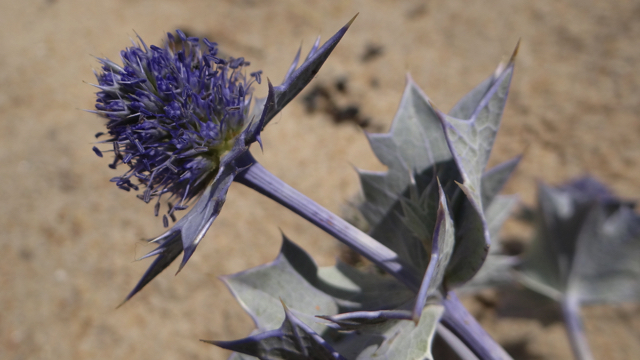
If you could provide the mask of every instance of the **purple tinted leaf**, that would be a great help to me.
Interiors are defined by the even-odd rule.
[[[298,68],[294,70],[299,58],[299,51],[282,84],[275,87],[275,106],[271,107],[265,122],[265,125],[292,100],[316,75],[328,57],[349,28],[355,19],[356,15],[342,28],[318,49],[319,39],[311,50],[308,57]]]
[[[476,105],[476,109],[470,119],[460,119],[438,112],[444,128],[448,145],[461,172],[464,186],[468,188],[473,204],[481,205],[482,201],[480,194],[482,173],[486,165],[499,127],[502,114],[506,101],[511,78],[513,73],[513,63],[509,63],[504,69],[496,72],[491,82],[491,86],[485,94]]]
[[[324,63],[347,31],[357,15],[356,15],[343,27],[325,43],[318,50],[319,41],[319,37],[307,57],[300,67],[298,67],[301,49],[299,49],[291,65],[286,74],[282,84],[274,87],[274,106],[270,107],[267,117],[265,118],[264,125],[268,124],[291,100],[297,96],[316,75]],[[253,110],[254,117],[258,114],[262,113],[266,98],[256,99]]]
[[[567,288],[567,282],[570,271],[576,244],[579,232],[587,217],[592,205],[588,203],[578,203],[573,200],[569,192],[558,190],[540,183],[538,190],[538,203],[536,233],[533,241],[524,254],[520,274],[521,281],[533,290],[559,301]]]
[[[301,47],[300,47],[297,52],[295,57],[283,80],[283,83],[289,79],[291,75],[296,69],[298,66],[299,61],[301,53]]]
[[[437,325],[443,312],[442,305],[430,305],[425,308],[417,325],[413,321],[392,319],[396,316],[403,318],[411,314],[407,312],[380,312],[380,319],[385,320],[376,325],[372,323],[351,334],[346,334],[342,341],[333,346],[344,356],[350,359],[373,359],[396,360],[433,359],[431,353],[431,346]],[[376,313],[368,315],[362,314],[362,316],[375,318]]]
[[[353,245],[355,250],[366,256],[413,290],[417,292],[420,282],[419,278],[412,273],[412,269],[401,264],[394,253],[380,244],[370,249],[369,245],[375,242],[339,218],[319,206],[271,174],[258,163],[239,174],[236,180],[271,198],[294,211],[347,244]],[[445,306],[455,312],[455,315],[445,316],[443,322],[463,338],[466,344],[481,356],[488,354],[500,354],[494,358],[510,358],[503,351],[480,326],[459,302],[455,296],[444,300]],[[381,344],[384,340],[384,336],[376,333],[368,337],[357,337],[344,346],[337,347],[338,351],[349,358],[354,358],[364,349],[374,344]],[[338,275],[339,282],[330,282],[343,288],[347,294],[357,291],[356,276],[350,276],[345,274],[348,279]],[[261,292],[245,297],[249,299],[259,299],[265,292]],[[254,308],[243,305],[248,312]],[[260,326],[259,319],[254,316],[254,321]],[[342,351],[350,351],[351,357]],[[379,293],[384,294],[390,292],[385,290]],[[236,296],[241,300],[245,296]],[[256,309],[263,303],[258,303]],[[427,314],[423,310],[423,317]],[[331,228],[326,224],[332,224]],[[412,326],[413,322],[407,322]]]
[[[438,290],[442,289],[446,269],[454,247],[454,232],[453,223],[449,215],[446,197],[438,180],[439,198],[439,204],[436,223],[432,239],[431,258],[422,282],[422,284],[417,296],[415,305],[413,311],[412,318],[416,323],[420,318],[428,297],[438,294]]]
[[[180,253],[184,251],[184,255],[178,271],[182,269],[193,254],[196,248],[220,212],[225,201],[228,189],[236,175],[245,168],[239,168],[236,160],[248,151],[250,144],[258,138],[258,134],[262,129],[266,115],[273,103],[274,96],[273,87],[269,83],[269,94],[261,117],[258,122],[253,122],[246,127],[238,137],[233,146],[222,158],[217,175],[205,189],[189,212],[184,216],[170,229],[161,235],[148,241],[160,244],[159,248],[149,254],[153,255],[159,254],[158,258],[153,263],[131,293],[127,297],[125,302],[139,291],[156,276],[172,263]]]
[[[590,355],[579,315],[579,305],[586,303],[616,303],[628,301],[640,301],[640,262],[640,216],[634,212],[631,203],[617,198],[603,185],[591,178],[582,178],[554,189],[543,184],[539,186],[536,235],[524,256],[517,278],[526,286],[533,290],[561,303],[567,329],[576,357],[590,359]]]
[[[627,206],[621,206],[618,210],[608,215],[605,209],[600,208],[592,210],[581,230],[579,235],[570,276],[568,280],[568,292],[577,295],[582,303],[617,303],[629,301],[640,302],[640,231],[640,216]]]
[[[250,123],[246,130],[245,145],[248,146],[253,142],[258,141],[262,149],[262,144],[260,138],[260,134],[267,122],[267,117],[268,113],[275,105],[275,94],[274,89],[270,81],[268,81],[268,95],[266,99],[261,102],[261,106],[264,106],[260,117],[258,121]]]
[[[118,306],[121,306],[130,299],[174,261],[183,251],[180,233],[172,233],[168,236],[163,238],[160,242],[160,246],[156,249],[144,257],[158,255],[152,263],[143,276],[121,304]]]
[[[604,200],[611,200],[616,199],[615,195],[606,186],[592,177],[586,176],[571,181],[568,183],[559,187],[561,189],[572,193],[576,197],[580,198]]]
[[[224,202],[225,196],[234,174],[229,172],[223,176],[219,173],[215,181],[207,187],[201,197],[191,210],[170,229],[160,236],[149,241],[161,244],[158,248],[142,258],[159,255],[154,261],[138,283],[126,298],[125,302],[132,297],[154,278],[170,265],[184,250],[184,245],[188,244],[188,252],[183,256],[183,260],[178,271],[186,264],[201,239],[217,216]],[[231,167],[224,167],[221,172],[233,170]]]
[[[265,332],[250,336],[244,339],[233,341],[203,341],[230,350],[257,357],[262,360],[300,360],[304,359],[315,360],[327,360],[346,359],[337,352],[320,336],[312,329],[293,315],[294,314],[282,302],[285,312],[285,319],[279,329]]]
[[[615,210],[621,206],[624,206],[630,208],[635,208],[637,202],[635,201],[616,197],[611,190],[594,178],[589,176],[586,176],[573,180],[566,184],[559,187],[559,189],[569,192],[576,201],[585,201],[587,202],[596,200],[609,210]]]
[[[223,279],[234,295],[254,320],[259,330],[263,331],[276,326],[282,321],[282,312],[277,304],[280,298],[291,305],[291,310],[313,330],[322,334],[326,326],[315,321],[313,315],[334,315],[343,309],[371,311],[371,306],[379,306],[385,309],[393,309],[399,301],[408,301],[413,296],[402,291],[398,294],[394,294],[401,285],[396,281],[375,275],[364,274],[343,264],[333,267],[318,269],[313,261],[304,251],[285,238],[280,254],[274,262],[227,277]],[[412,334],[413,322],[407,321],[408,325],[399,324],[395,321],[358,340],[350,340],[362,345],[378,339],[382,342],[388,341],[390,345],[396,337],[403,338]],[[255,354],[256,348],[254,337],[233,346],[251,346],[250,350]],[[273,343],[273,337],[283,335],[274,333],[265,333],[263,336]],[[344,349],[364,351],[366,347],[356,347],[345,345]],[[400,318],[410,318],[411,313],[405,310]],[[242,351],[237,347],[225,347],[237,351]],[[379,332],[389,328],[389,333]],[[426,344],[430,344],[430,338],[426,338]],[[339,340],[334,346],[342,346]],[[394,313],[382,312],[383,316]],[[396,284],[389,288],[387,283]],[[430,324],[435,327],[437,320]],[[260,336],[259,341],[265,340]],[[434,314],[429,310],[430,316]]]
[[[233,166],[224,166],[221,171],[213,182],[204,192],[196,203],[189,212],[175,224],[172,230],[181,232],[183,247],[185,252],[178,271],[182,269],[192,255],[201,240],[213,222],[219,214],[226,199],[226,194],[235,174],[239,170]]]
[[[316,316],[319,318],[332,322],[332,324],[327,325],[338,330],[344,331],[359,330],[368,326],[375,326],[390,320],[412,320],[412,315],[410,311],[404,310],[381,310],[379,311],[362,311],[346,313],[330,316]]]

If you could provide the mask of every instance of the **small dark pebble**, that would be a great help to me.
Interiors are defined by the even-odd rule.
[[[364,52],[362,56],[361,57],[361,61],[364,62],[368,62],[373,60],[383,55],[384,49],[382,46],[370,43],[368,44],[367,44]]]

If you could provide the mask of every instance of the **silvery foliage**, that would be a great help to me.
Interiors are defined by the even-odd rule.
[[[606,187],[590,177],[585,177],[555,188],[540,183],[538,191],[538,207],[536,211],[536,232],[533,241],[523,256],[522,263],[518,270],[520,281],[529,288],[557,301],[568,297],[575,298],[581,303],[614,303],[640,300],[640,216],[633,211],[634,204],[615,197]]]
[[[515,199],[497,195],[519,160],[513,160],[484,172],[500,121],[513,71],[513,59],[497,68],[495,73],[464,97],[448,115],[437,110],[412,80],[408,80],[399,108],[389,133],[368,135],[374,153],[389,170],[385,172],[359,171],[364,197],[360,210],[370,225],[372,237],[395,252],[403,263],[424,276],[417,295],[393,277],[363,270],[338,261],[335,266],[319,268],[308,254],[285,237],[279,256],[273,262],[222,278],[232,293],[252,318],[257,328],[249,337],[242,340],[211,343],[237,352],[230,359],[369,359],[431,359],[431,343],[443,311],[440,301],[447,291],[470,280],[483,263],[489,251],[491,239],[508,213]]]
[[[536,233],[531,244],[523,256],[521,265],[517,267],[517,278],[524,286],[560,303],[570,342],[577,359],[592,359],[584,331],[580,314],[581,304],[636,302],[640,300],[640,217],[633,209],[635,204],[615,197],[604,185],[589,177],[585,177],[555,188],[540,183],[538,191],[538,207],[536,211]]]
[[[580,306],[584,304],[634,302],[640,301],[640,216],[634,211],[635,203],[617,198],[607,187],[591,177],[583,177],[558,187],[553,187],[540,183],[538,190],[538,206],[533,212],[535,234],[522,257],[507,256],[497,251],[489,256],[477,276],[458,290],[463,293],[472,293],[482,289],[497,286],[519,290],[518,285],[522,285],[560,304],[564,320],[575,356],[579,359],[592,359],[580,315]]]

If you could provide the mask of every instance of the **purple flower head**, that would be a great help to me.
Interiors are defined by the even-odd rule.
[[[102,65],[102,73],[96,73],[98,83],[96,110],[90,111],[106,118],[108,138],[100,143],[111,143],[114,158],[111,169],[125,163],[129,168],[125,173],[112,179],[118,187],[127,191],[145,189],[138,197],[148,202],[155,198],[155,215],[159,213],[161,197],[166,193],[169,206],[168,214],[163,216],[163,224],[168,228],[170,216],[175,222],[174,211],[190,208],[188,212],[163,234],[149,240],[159,246],[142,258],[157,256],[125,301],[134,295],[183,253],[180,269],[185,265],[208,230],[221,211],[229,187],[236,177],[256,162],[249,152],[250,145],[257,141],[261,146],[260,133],[266,124],[310,82],[352,23],[353,19],[321,47],[318,39],[299,67],[300,50],[281,84],[273,88],[270,82],[267,98],[256,98],[250,112],[252,97],[252,84],[261,82],[261,71],[253,72],[246,76],[243,68],[250,64],[243,58],[222,58],[217,55],[217,44],[204,38],[202,47],[198,38],[190,38],[177,29],[177,37],[168,33],[165,47],[148,46],[142,41],[121,52],[122,66],[107,59],[99,59]],[[103,157],[103,151],[94,146],[93,150],[99,157]],[[96,137],[106,134],[101,131]]]
[[[171,205],[167,214],[173,217],[174,210],[186,209],[190,200],[199,195],[218,173],[222,156],[229,152],[250,121],[248,114],[252,96],[252,84],[261,80],[260,71],[245,75],[244,68],[250,64],[242,58],[221,59],[218,55],[217,44],[204,39],[201,47],[199,38],[189,37],[177,29],[177,37],[169,33],[164,47],[148,46],[142,41],[121,52],[122,67],[107,59],[100,59],[103,72],[97,73],[98,89],[95,112],[106,118],[108,139],[102,143],[111,143],[114,157],[111,169],[123,164],[129,167],[125,173],[112,179],[123,191],[138,190],[140,184],[145,189],[138,197],[147,202],[156,199],[155,212],[157,216],[160,198],[166,193]],[[101,157],[102,152],[94,147],[95,152]]]

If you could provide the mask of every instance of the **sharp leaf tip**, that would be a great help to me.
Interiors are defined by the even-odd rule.
[[[121,307],[126,303],[127,303],[130,298],[128,295],[121,303],[117,305],[115,309],[119,309]]]
[[[514,50],[509,61],[509,64],[513,64],[514,63],[516,58],[519,51],[519,49],[521,42],[521,38],[519,38],[516,45]]]
[[[359,14],[359,13],[359,12],[355,14],[357,15],[354,15],[350,21],[345,25],[346,29],[347,27],[348,29],[355,20]]]

